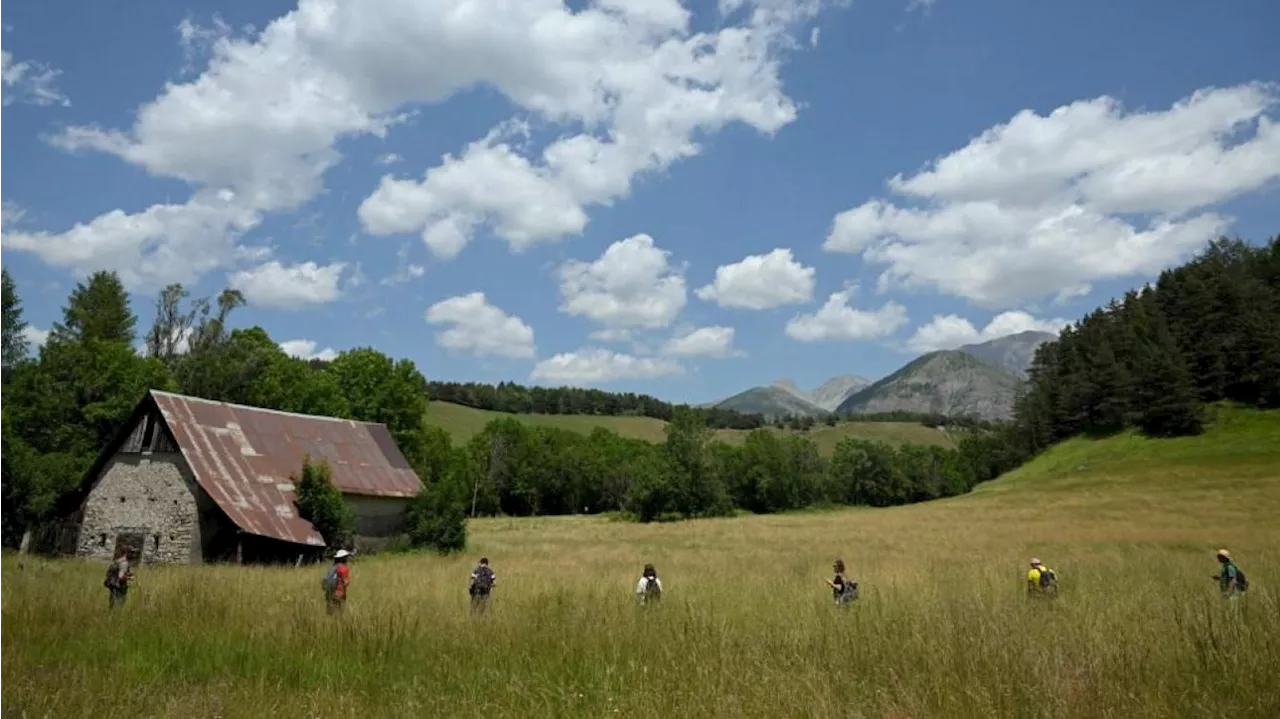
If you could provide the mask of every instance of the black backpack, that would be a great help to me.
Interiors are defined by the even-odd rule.
[[[478,594],[488,594],[493,586],[494,573],[488,566],[482,565],[476,569],[474,585],[473,583],[474,591]]]
[[[1044,568],[1040,570],[1039,583],[1041,588],[1047,591],[1052,591],[1056,589],[1057,583],[1056,574],[1050,569]]]
[[[645,584],[644,593],[646,599],[659,599],[662,591],[656,576],[654,577],[648,577]]]
[[[128,579],[121,571],[121,565],[117,562],[113,561],[108,567],[104,581],[104,586],[113,590],[123,588]]]
[[[842,588],[842,594],[846,600],[851,601],[855,600],[859,598],[859,585],[856,579],[850,578],[845,578]]]
[[[1248,587],[1248,580],[1246,577],[1244,572],[1237,566],[1234,565],[1236,570],[1236,586],[1239,592],[1247,591]]]

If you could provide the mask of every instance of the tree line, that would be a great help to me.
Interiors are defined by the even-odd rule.
[[[455,486],[455,494],[470,494],[470,514],[520,516],[615,512],[640,522],[730,515],[736,512],[772,513],[817,506],[848,505],[890,506],[961,494],[993,476],[985,464],[987,436],[966,437],[957,449],[908,444],[897,447],[878,441],[844,438],[829,458],[823,458],[810,438],[763,428],[749,431],[740,446],[716,440],[703,415],[687,407],[676,407],[661,443],[623,437],[601,427],[586,435],[559,428],[533,425],[507,418],[493,420],[481,432],[443,458],[451,464],[439,467],[440,476]]]
[[[155,321],[140,338],[130,298],[116,273],[98,272],[76,285],[44,345],[35,350],[28,344],[17,287],[4,271],[3,541],[12,547],[25,530],[73,511],[83,495],[84,474],[149,388],[285,411],[384,423],[425,486],[407,518],[411,543],[445,550],[463,547],[467,515],[539,515],[614,511],[642,520],[723,515],[739,510],[774,512],[821,504],[894,504],[960,493],[987,477],[971,460],[972,449],[948,450],[846,440],[827,461],[808,438],[782,435],[757,425],[740,447],[710,440],[714,428],[750,426],[760,417],[663,403],[646,396],[574,389],[428,382],[411,360],[394,359],[368,347],[344,351],[329,363],[290,358],[261,327],[231,329],[230,322],[244,299],[232,289],[211,298],[193,298],[179,285],[168,286],[155,299]],[[470,441],[456,447],[447,431],[425,423],[428,396],[484,407],[532,411],[552,407],[563,412],[634,412],[669,420],[664,443],[628,439],[601,428],[587,435],[500,418]],[[331,496],[318,479],[317,496]],[[325,476],[300,467],[303,476]]]
[[[676,405],[642,394],[608,392],[596,389],[568,387],[529,387],[513,382],[502,382],[495,385],[472,382],[467,383],[430,381],[427,387],[432,399],[485,410],[519,414],[626,416],[641,416],[670,421]],[[703,416],[706,425],[714,429],[755,429],[766,424],[761,414],[744,413],[727,409],[702,407],[692,409]]]
[[[948,416],[936,413],[921,413],[902,410],[898,411],[839,415],[828,413],[819,418],[809,415],[788,414],[774,417],[769,424],[779,429],[787,429],[804,432],[814,428],[820,422],[832,428],[843,422],[890,422],[918,424],[931,428],[946,428],[954,430],[991,431],[1000,427],[1002,423],[966,415]]]
[[[1013,421],[992,434],[990,463],[998,475],[1062,440],[1077,435],[1102,436],[1133,427],[1152,437],[1195,435],[1204,429],[1207,404],[1224,401],[1262,408],[1280,408],[1280,236],[1260,246],[1229,238],[1217,239],[1185,264],[1162,272],[1157,281],[1109,302],[1063,330],[1059,338],[1039,346],[1029,373],[1029,379],[1016,404]]]

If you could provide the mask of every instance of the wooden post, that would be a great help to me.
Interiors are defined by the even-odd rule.
[[[491,486],[494,484],[494,476],[502,460],[503,449],[504,449],[502,436],[498,435],[493,438],[491,446],[491,451],[488,472],[488,480]],[[473,519],[476,515],[476,507],[478,496],[478,486],[479,480],[478,474],[473,484],[473,494],[471,510],[471,516]]]
[[[236,564],[243,564],[243,533],[237,530],[236,559]]]
[[[20,545],[19,551],[18,570],[25,570],[25,560],[29,550],[32,539],[32,530],[28,527],[23,533]]]

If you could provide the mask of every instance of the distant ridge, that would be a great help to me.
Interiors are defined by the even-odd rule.
[[[729,409],[744,413],[764,415],[768,419],[785,416],[808,416],[819,417],[828,414],[825,410],[779,386],[772,385],[767,387],[758,387],[752,388],[714,404],[717,409]]]
[[[840,376],[828,380],[811,393],[804,392],[790,379],[782,378],[767,386],[754,387],[720,401],[710,403],[706,406],[764,415],[768,419],[789,416],[802,416],[823,417],[832,412],[848,395],[871,383],[864,378],[853,376]]]
[[[1019,377],[1025,377],[1039,346],[1045,342],[1055,340],[1058,336],[1052,333],[1037,331],[1027,331],[994,339],[986,342],[961,346],[958,350],[992,363]]]
[[[835,410],[838,415],[865,414],[896,411],[953,416],[969,416],[986,420],[1003,420],[1011,417],[1015,398],[1023,380],[1016,375],[991,362],[957,350],[943,350],[924,355],[909,363],[891,375],[851,395]]]
[[[1050,332],[1026,331],[954,349],[931,352],[914,359],[892,374],[874,383],[856,375],[843,375],[831,378],[810,392],[805,392],[790,378],[781,378],[766,386],[754,387],[722,400],[701,405],[763,415],[768,419],[789,416],[808,416],[820,418],[832,413],[841,415],[889,412],[906,412],[955,416],[965,415],[987,420],[1003,420],[1011,417],[1015,398],[1039,346],[1058,337]]]

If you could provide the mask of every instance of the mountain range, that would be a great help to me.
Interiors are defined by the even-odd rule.
[[[832,413],[843,415],[902,411],[953,416],[966,415],[989,420],[1006,419],[1011,416],[1017,392],[1040,344],[1055,338],[1052,333],[1028,331],[958,348],[927,353],[913,360],[885,378],[875,382],[853,375],[836,376],[810,392],[802,391],[792,380],[782,379],[769,385],[754,387],[725,399],[705,405],[747,413],[759,413],[770,419],[786,416],[806,416],[821,417]]]
[[[718,408],[735,410],[740,412],[764,414],[769,419],[782,416],[807,416],[820,417],[833,412],[851,395],[872,383],[868,379],[856,376],[839,376],[828,380],[811,392],[802,391],[792,380],[781,379],[768,386],[754,387],[738,394],[710,405]]]

